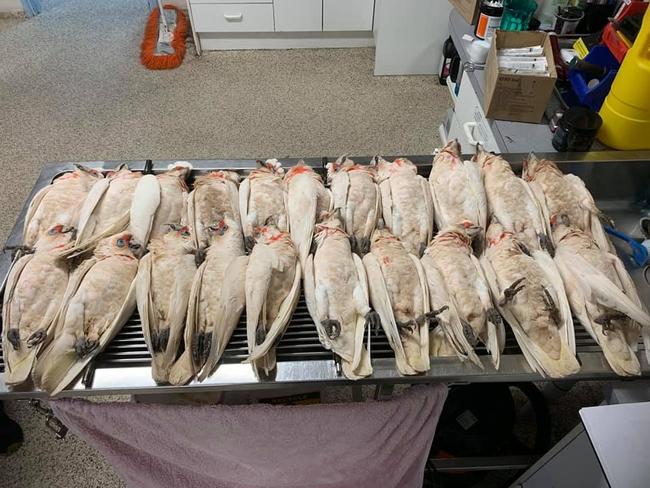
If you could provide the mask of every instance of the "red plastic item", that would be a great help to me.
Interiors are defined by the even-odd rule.
[[[611,21],[605,28],[603,32],[602,39],[619,63],[621,64],[629,48],[625,42],[620,38],[615,26]],[[629,15],[640,14],[644,14],[647,9],[649,4],[641,0],[637,1],[633,1],[628,4],[624,4],[615,17],[615,21],[620,21]]]

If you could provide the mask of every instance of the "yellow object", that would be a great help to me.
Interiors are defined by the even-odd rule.
[[[577,54],[580,59],[584,59],[589,52],[589,51],[583,39],[582,38],[578,38],[578,40],[574,42],[573,47]]]
[[[601,109],[599,114],[604,121],[597,138],[604,144],[613,148],[625,150],[636,149],[650,149],[650,8],[644,16],[641,29],[631,49],[628,51]]]

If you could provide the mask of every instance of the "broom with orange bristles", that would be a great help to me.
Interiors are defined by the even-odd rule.
[[[144,37],[141,47],[141,64],[150,69],[172,69],[178,67],[182,63],[186,50],[185,46],[188,27],[188,22],[185,12],[173,5],[162,5],[162,1],[158,0],[158,9],[153,9],[145,27]]]

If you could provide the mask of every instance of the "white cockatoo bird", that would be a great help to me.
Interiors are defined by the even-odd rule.
[[[429,181],[434,209],[435,221],[438,229],[444,229],[450,226],[462,226],[479,230],[473,232],[473,237],[477,238],[477,250],[482,253],[487,222],[487,201],[480,168],[475,161],[463,161],[461,157],[460,146],[457,140],[451,140],[435,155],[429,177]]]
[[[336,362],[340,362],[342,372],[349,379],[356,380],[372,374],[370,351],[364,346],[364,333],[370,324],[378,327],[378,317],[370,310],[368,285],[365,270],[360,258],[352,252],[349,236],[344,232],[338,208],[323,222],[317,225],[316,242],[317,247],[314,254],[309,255],[304,272],[304,283],[305,297],[310,314],[316,326],[320,340],[324,347],[332,351]]]
[[[289,226],[291,238],[299,254],[301,266],[303,269],[311,249],[316,224],[320,222],[323,216],[332,210],[333,201],[330,190],[325,188],[321,176],[312,168],[301,161],[288,170],[284,178],[287,195],[287,208],[289,219]]]
[[[574,328],[570,308],[561,277],[552,259],[546,252],[539,250],[531,251],[519,241],[515,234],[507,230],[500,223],[492,222],[487,230],[487,248],[481,259],[485,273],[498,309],[511,327],[521,350],[532,369],[544,376],[559,379],[575,373],[581,368],[575,356],[575,343]]]
[[[343,223],[343,228],[350,237],[353,251],[362,256],[369,252],[370,246],[370,238],[381,215],[381,195],[377,182],[377,170],[375,165],[361,165],[346,157],[341,157],[335,162],[326,164],[328,182],[332,192],[333,202],[333,208],[340,210],[339,215]]]
[[[595,341],[600,345],[609,364],[617,374],[625,376],[642,374],[636,353],[641,325],[646,331],[650,326],[650,317],[642,305],[635,286],[622,261],[606,247],[602,249],[590,234],[571,225],[568,215],[559,215],[553,227],[553,233],[556,246],[555,261],[562,276],[572,311]]]
[[[220,219],[227,218],[239,226],[239,196],[238,191],[239,175],[232,171],[213,171],[195,178],[192,192],[188,195],[188,223],[192,228],[195,236],[197,248],[204,249],[211,245],[211,238],[214,234],[208,229],[217,224]]]
[[[378,228],[372,234],[370,252],[364,256],[363,261],[368,277],[371,304],[381,318],[381,323],[391,346],[395,353],[397,367],[401,374],[412,375],[428,371],[430,367],[429,352],[429,324],[436,314],[430,310],[428,288],[425,274],[419,259],[412,253],[408,251],[405,245],[386,228]]]
[[[81,204],[86,198],[90,190],[97,181],[103,178],[102,172],[80,165],[75,165],[76,169],[70,172],[66,172],[54,180],[52,184],[46,186],[36,193],[30,202],[27,211],[23,231],[23,245],[27,247],[33,247],[41,236],[48,233],[50,229],[56,225],[61,225],[66,228],[78,229],[81,208]]]
[[[66,247],[70,243],[73,232],[59,224],[53,227],[36,242],[34,252],[22,256],[13,265],[7,279],[4,290],[2,321],[2,344],[6,369],[5,376],[5,383],[10,386],[21,384],[28,380],[38,352],[51,340],[53,325],[67,286],[70,272],[70,263],[59,254],[59,250]]]
[[[417,168],[409,159],[399,158],[391,163],[381,158],[377,158],[378,175],[381,194],[382,215],[386,228],[403,243],[407,250],[419,258],[433,235],[434,212],[430,188],[426,179],[417,174]]]
[[[152,240],[148,246],[149,252],[140,260],[136,280],[136,292],[137,306],[147,347],[152,356],[152,377],[158,384],[169,383],[170,372],[176,360],[185,328],[190,292],[195,273],[197,268],[195,243],[189,227],[170,224],[168,232],[163,237]]]
[[[275,368],[276,364],[275,348],[286,328],[298,302],[300,294],[301,266],[298,253],[289,234],[281,231],[269,224],[259,229],[256,243],[250,255],[245,274],[245,283],[247,338],[249,353],[248,362],[252,362],[256,372],[262,371],[268,376]]]
[[[289,232],[289,220],[286,205],[286,192],[283,182],[284,171],[278,159],[269,159],[264,162],[258,161],[258,167],[252,171],[241,183],[239,193],[239,207],[246,248],[250,252],[254,245],[255,241],[254,237],[255,229],[263,226],[268,223],[275,225],[281,232]]]
[[[52,341],[38,358],[32,375],[35,385],[53,395],[67,387],[96,355],[100,353],[119,331],[136,309],[135,279],[138,268],[138,261],[143,249],[141,244],[133,240],[133,236],[126,231],[99,241],[92,257],[82,262],[70,277],[57,318]]]
[[[453,225],[440,231],[425,251],[422,261],[425,271],[429,273],[432,266],[440,273],[451,301],[460,321],[461,329],[455,330],[454,336],[461,344],[465,338],[468,345],[474,348],[480,340],[491,354],[493,364],[497,370],[500,362],[500,355],[505,344],[505,329],[501,318],[493,304],[489,286],[485,277],[479,260],[473,255],[471,247],[471,233],[479,234],[483,229],[477,226],[469,230],[459,225]],[[470,351],[465,350],[461,352],[470,355]]]

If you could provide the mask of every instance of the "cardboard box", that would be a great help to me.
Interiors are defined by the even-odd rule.
[[[485,83],[484,110],[487,118],[520,122],[539,123],[550,100],[557,77],[550,41],[547,34],[542,32],[514,32],[497,30],[489,51],[485,69]],[[528,47],[535,45],[542,45],[544,54],[547,60],[549,69],[549,76],[530,74],[517,74],[503,73],[499,71],[497,56],[497,49]]]
[[[450,2],[467,22],[471,25],[475,25],[478,18],[479,4],[481,0],[449,0]]]

